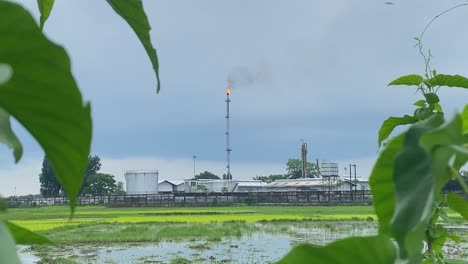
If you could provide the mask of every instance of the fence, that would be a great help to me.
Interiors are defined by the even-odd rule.
[[[367,204],[371,204],[371,193],[367,190],[357,190],[355,191],[306,191],[284,192],[244,192],[222,193],[181,193],[159,194],[123,195],[116,195],[86,196],[78,197],[77,202],[78,205],[102,205],[110,207],[142,207],[146,206],[157,207],[188,206],[207,206],[237,204],[264,205],[326,205]],[[26,207],[45,206],[68,205],[69,201],[66,197],[40,198],[29,198],[9,197],[8,201],[9,207]]]

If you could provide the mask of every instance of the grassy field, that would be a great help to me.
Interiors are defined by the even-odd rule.
[[[92,242],[155,241],[162,238],[175,239],[180,236],[189,237],[203,237],[209,240],[215,240],[223,236],[232,236],[247,232],[254,227],[250,223],[275,222],[314,222],[341,221],[373,221],[376,217],[371,206],[249,206],[178,208],[109,208],[97,206],[77,207],[74,217],[70,219],[69,207],[59,207],[22,208],[10,209],[3,218],[28,229],[39,232],[49,237],[54,241],[71,243],[78,242]],[[460,218],[453,212],[448,210],[448,214],[455,222]]]
[[[53,229],[80,225],[101,224],[111,223],[116,224],[141,223],[193,223],[202,224],[220,222],[244,222],[248,223],[270,221],[292,221],[315,220],[359,220],[374,219],[373,208],[369,206],[335,207],[293,207],[271,206],[247,206],[225,207],[181,208],[114,208],[96,207],[78,207],[72,220],[70,217],[69,207],[53,207],[31,208],[11,209],[2,217],[24,227],[36,231],[45,231]]]
[[[35,246],[31,249],[47,264],[51,258],[50,263],[76,263],[67,261],[74,258],[63,256],[63,260],[56,262],[57,258],[61,258],[60,252],[70,252],[77,247],[89,247],[107,245],[113,245],[121,243],[130,245],[145,242],[206,241],[206,243],[217,243],[228,237],[239,238],[243,236],[260,232],[268,234],[287,234],[293,237],[297,235],[301,236],[301,230],[319,230],[326,233],[354,235],[363,235],[362,231],[369,230],[373,232],[377,230],[377,224],[376,217],[371,206],[240,206],[224,207],[164,208],[109,208],[97,206],[79,207],[71,220],[69,207],[56,207],[20,208],[10,209],[1,217],[21,226],[39,232],[55,243],[51,246]],[[453,224],[464,221],[455,213],[447,208],[447,213]],[[179,259],[175,259],[173,263],[178,263]]]

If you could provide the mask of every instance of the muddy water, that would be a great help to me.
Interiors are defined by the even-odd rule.
[[[271,263],[277,261],[289,251],[294,244],[303,243],[325,244],[341,238],[352,236],[367,236],[377,234],[376,223],[335,223],[323,225],[307,225],[282,223],[278,224],[257,224],[260,231],[238,237],[228,237],[216,242],[210,241],[189,241],[149,243],[137,243],[115,244],[102,246],[96,245],[83,245],[61,248],[61,250],[50,254],[55,257],[62,257],[74,260],[79,263],[191,263]],[[466,242],[455,246],[459,249],[449,247],[447,252],[453,257],[465,259],[464,253],[468,250]],[[35,263],[39,260],[26,250],[22,250],[23,263]],[[176,258],[180,260],[184,259],[189,262],[175,262]],[[265,230],[277,230],[277,232],[265,232]]]

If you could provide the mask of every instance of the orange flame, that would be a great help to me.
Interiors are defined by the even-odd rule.
[[[230,88],[226,88],[226,94],[230,95],[229,94],[231,93],[231,89]]]

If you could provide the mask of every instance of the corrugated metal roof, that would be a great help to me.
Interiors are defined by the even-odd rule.
[[[266,187],[267,185],[266,183],[262,182],[238,182],[238,187]]]
[[[184,181],[182,180],[161,180],[157,182],[159,183],[157,184],[160,184],[164,182],[167,182],[173,185],[177,185],[175,186],[179,185],[184,184]]]

